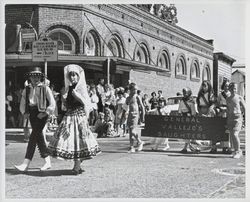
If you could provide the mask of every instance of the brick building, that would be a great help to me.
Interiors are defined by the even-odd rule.
[[[67,5],[45,4],[38,4],[34,5],[6,5],[5,10],[6,38],[6,81],[11,81],[22,86],[24,81],[23,75],[29,66],[37,65],[43,67],[44,62],[32,62],[31,45],[36,38],[46,36],[54,40],[58,41],[58,61],[54,62],[48,62],[48,77],[51,82],[55,84],[57,89],[61,88],[63,81],[63,67],[68,64],[72,63],[76,63],[84,68],[88,83],[96,82],[99,77],[106,77],[106,73],[103,64],[107,57],[115,61],[116,67],[115,73],[111,75],[111,81],[116,87],[127,84],[128,80],[137,83],[142,92],[150,94],[153,91],[162,90],[165,97],[172,96],[181,91],[183,87],[189,86],[193,90],[193,94],[197,94],[202,80],[211,80],[211,84],[214,76],[213,59],[213,44],[212,40],[206,40],[177,26],[173,23],[169,23],[146,9],[135,5],[116,4],[110,5],[99,4],[91,5]]]

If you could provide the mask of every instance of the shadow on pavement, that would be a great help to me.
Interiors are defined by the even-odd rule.
[[[23,175],[34,176],[41,177],[54,176],[71,175],[75,175],[72,172],[72,170],[53,170],[41,171],[37,169],[38,170],[31,170],[24,172],[19,171],[13,168],[13,169],[8,168],[8,169],[5,170],[7,174],[14,175],[18,175],[22,174]]]
[[[10,142],[14,143],[12,142],[19,143],[25,143],[24,140],[24,136],[22,135],[10,135],[6,134],[5,138],[6,136],[6,141],[8,141],[8,143],[12,143]]]
[[[170,157],[178,157],[178,156],[182,157],[186,156],[184,157],[200,157],[205,158],[203,157],[208,158],[232,158],[231,155],[227,155],[218,153],[219,154],[212,154],[206,153],[201,152],[200,154],[195,154],[191,152],[187,153],[188,154],[183,154],[177,151],[164,151],[158,150],[160,151],[150,150],[143,150],[143,152],[148,153],[148,152],[157,154],[162,155],[168,155]]]

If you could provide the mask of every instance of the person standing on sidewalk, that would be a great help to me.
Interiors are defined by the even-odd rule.
[[[51,164],[50,159],[45,141],[45,138],[43,134],[43,129],[46,123],[48,116],[54,112],[55,108],[55,101],[52,92],[49,87],[42,82],[45,76],[41,71],[40,67],[35,67],[26,75],[30,81],[31,85],[27,85],[22,94],[20,105],[20,110],[26,119],[28,116],[31,124],[32,130],[29,140],[24,161],[21,165],[15,165],[15,168],[21,171],[27,171],[31,160],[32,160],[35,150],[37,144],[41,157],[45,159],[45,163],[41,170],[46,170],[50,168]]]
[[[230,96],[229,85],[230,83],[228,79],[224,79],[221,86],[221,91],[218,96],[216,105],[218,106],[216,108],[217,112],[217,116],[220,117],[227,118],[227,105],[226,98]],[[230,145],[232,141],[230,140],[231,138],[229,134],[229,140],[227,141],[221,141],[221,145],[223,149],[222,148],[222,153],[227,154],[231,154],[232,152],[230,146]],[[217,152],[217,148],[213,151],[216,152]],[[226,132],[228,135],[228,130]]]
[[[145,113],[143,105],[141,101],[138,97],[137,92],[137,87],[135,83],[130,83],[129,86],[130,93],[129,95],[126,99],[125,103],[123,107],[123,113],[121,119],[122,120],[123,120],[126,113],[128,111],[127,125],[129,130],[130,149],[129,150],[130,153],[134,153],[135,151],[134,142],[134,138],[136,139],[138,144],[137,151],[141,151],[144,143],[140,138],[137,131],[138,129],[138,122],[140,114],[139,113],[139,106],[141,107],[143,116],[141,117],[144,117],[144,113]],[[142,120],[143,122],[145,121],[143,120]]]
[[[234,148],[233,157],[233,158],[237,159],[241,157],[242,156],[242,152],[240,148],[240,144],[239,133],[241,131],[242,125],[242,119],[243,121],[242,113],[246,112],[245,111],[245,102],[242,96],[236,94],[237,90],[236,84],[232,82],[232,83],[229,84],[229,90],[231,94],[230,96],[226,98],[227,104],[227,126],[230,132],[230,135],[232,139],[232,147]],[[243,111],[240,110],[242,109]]]
[[[91,101],[88,93],[87,88],[84,70],[79,65],[71,64],[64,67],[65,94],[63,96],[65,100],[67,110],[60,124],[52,137],[48,146],[48,148],[52,157],[61,158],[67,160],[74,160],[74,166],[72,170],[72,174],[77,175],[82,173],[83,171],[81,168],[81,162],[85,159],[89,159],[101,152],[98,144],[89,126],[88,122],[88,118],[89,112],[91,108]]]

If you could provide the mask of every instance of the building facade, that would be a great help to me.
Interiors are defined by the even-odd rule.
[[[213,87],[216,95],[218,95],[221,90],[221,86],[224,79],[229,79],[227,80],[231,81],[232,71],[232,66],[233,64],[236,60],[221,52],[217,52],[219,53],[214,53],[213,70],[214,77],[213,78]]]
[[[6,38],[6,83],[10,80],[17,85],[23,85],[24,80],[23,75],[30,66],[44,66],[44,62],[32,62],[32,42],[39,38],[48,37],[54,40],[58,41],[58,61],[52,62],[48,62],[48,78],[59,89],[63,84],[63,67],[72,63],[78,64],[84,68],[88,83],[96,83],[98,78],[107,76],[103,64],[108,57],[115,62],[115,68],[111,75],[110,81],[116,87],[125,85],[129,82],[135,82],[143,92],[149,94],[153,91],[162,90],[165,97],[172,96],[181,91],[185,87],[189,87],[193,90],[193,94],[197,94],[202,80],[210,80],[212,84],[214,78],[213,57],[213,42],[202,38],[179,27],[174,23],[168,22],[146,9],[136,5],[115,4],[109,5],[99,4],[81,5],[82,4],[73,5],[36,4],[37,5],[6,5],[5,10]]]
[[[231,81],[237,84],[237,93],[243,97],[245,98],[246,94],[245,77],[245,65],[234,65],[233,68],[232,76],[231,77]]]

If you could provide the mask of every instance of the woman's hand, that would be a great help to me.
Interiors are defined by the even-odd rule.
[[[40,112],[37,116],[37,118],[41,119],[49,115],[45,112]]]

